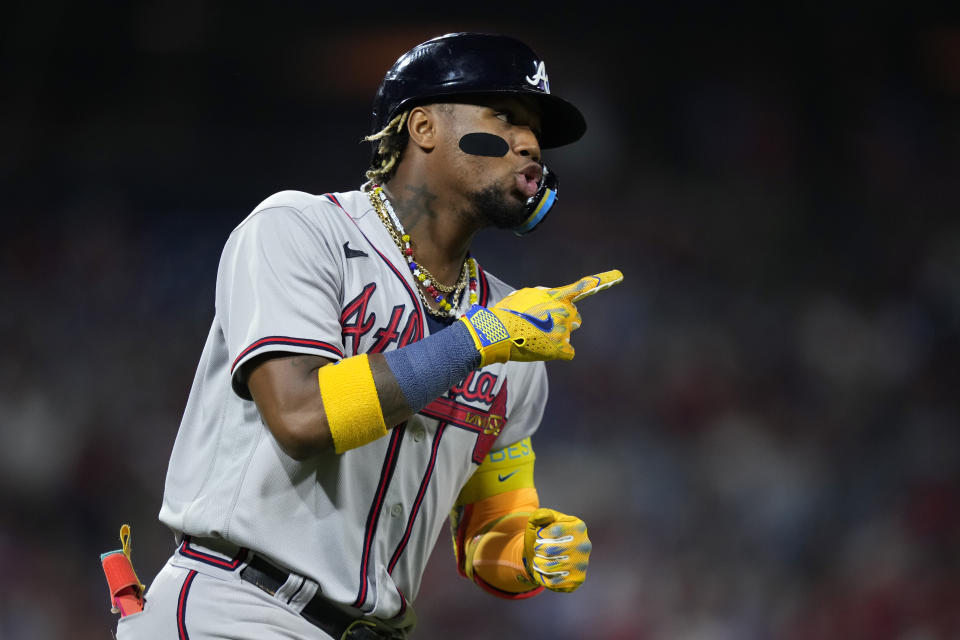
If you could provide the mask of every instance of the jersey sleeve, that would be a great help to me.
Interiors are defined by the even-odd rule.
[[[332,230],[321,225],[317,212],[278,205],[255,212],[231,234],[223,251],[217,275],[216,305],[229,355],[233,389],[241,398],[250,399],[249,391],[241,374],[243,365],[252,358],[270,352],[305,353],[338,360],[344,356],[339,320],[343,277],[339,256],[331,250]]]
[[[494,444],[493,449],[503,448],[517,443],[535,433],[539,427],[545,408],[548,396],[548,383],[546,369],[543,362],[507,362],[509,386],[506,425]]]

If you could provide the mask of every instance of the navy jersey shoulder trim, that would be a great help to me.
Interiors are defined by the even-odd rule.
[[[477,262],[479,296],[478,294],[478,302],[480,306],[487,306],[490,295],[490,287],[484,270],[480,266]]]

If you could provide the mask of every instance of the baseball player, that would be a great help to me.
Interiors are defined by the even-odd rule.
[[[119,619],[118,639],[406,638],[416,622],[412,604],[432,549],[449,515],[458,572],[488,592],[504,598],[528,598],[544,590],[573,591],[584,581],[591,547],[583,520],[539,505],[533,473],[535,455],[532,440],[547,402],[546,360],[574,358],[569,336],[582,322],[575,303],[622,280],[618,270],[587,277],[565,287],[514,289],[487,272],[469,250],[473,234],[490,225],[526,234],[540,223],[556,199],[557,177],[542,164],[541,150],[575,142],[587,128],[579,110],[550,92],[546,64],[524,43],[499,35],[455,33],[424,42],[402,56],[384,77],[374,102],[373,158],[360,190],[315,195],[287,190],[265,199],[228,237],[218,269],[215,314],[169,463],[160,518],[175,534],[177,549],[147,589],[143,609]]]

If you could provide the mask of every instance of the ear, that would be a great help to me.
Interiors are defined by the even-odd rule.
[[[410,113],[406,124],[408,131],[410,142],[418,146],[425,151],[431,151],[437,144],[439,121],[439,112],[429,104],[413,108]]]

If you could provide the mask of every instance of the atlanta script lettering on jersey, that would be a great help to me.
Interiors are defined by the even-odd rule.
[[[450,394],[453,398],[460,397],[468,401],[478,401],[488,405],[492,404],[495,398],[493,391],[497,383],[498,377],[492,373],[484,371],[479,372],[475,371],[471,371],[462,382],[451,387]]]
[[[344,307],[340,317],[341,332],[345,349],[354,356],[360,352],[361,338],[372,330],[377,320],[375,312],[367,312],[368,305],[377,287],[376,283],[369,283],[363,287],[362,291]],[[406,304],[399,304],[394,307],[386,324],[374,333],[372,346],[366,351],[370,353],[382,353],[396,341],[398,349],[413,342],[416,331],[418,318],[416,313],[410,313],[402,331],[398,330],[406,310]]]

